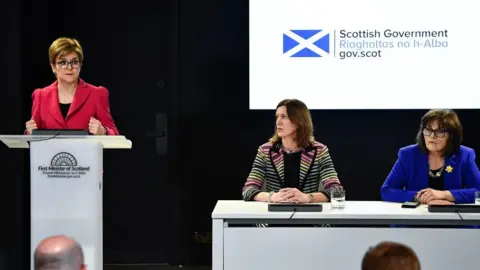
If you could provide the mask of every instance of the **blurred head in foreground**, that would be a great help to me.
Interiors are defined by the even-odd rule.
[[[368,250],[363,259],[361,269],[364,270],[420,270],[421,268],[419,260],[417,256],[413,250],[409,247],[405,245],[399,243],[391,242],[381,242],[376,246]]]
[[[84,256],[82,248],[77,241],[70,237],[62,235],[48,237],[41,241],[37,247],[34,254],[34,270],[86,270],[86,266],[84,263]]]

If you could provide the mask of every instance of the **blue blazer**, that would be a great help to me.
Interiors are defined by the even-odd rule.
[[[381,188],[381,192],[382,200],[393,202],[402,202],[412,201],[418,191],[428,187],[428,157],[427,153],[422,152],[419,146],[415,144],[401,148],[398,153],[398,158],[392,169]],[[475,153],[473,149],[463,146],[461,146],[458,152],[446,159],[444,174],[444,184],[445,190],[449,190],[455,199],[455,203],[473,203],[475,199],[475,191],[480,190],[480,173],[475,161]],[[449,165],[453,169],[449,172],[447,169]]]

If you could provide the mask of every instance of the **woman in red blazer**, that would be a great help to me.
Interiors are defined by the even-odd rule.
[[[26,134],[31,134],[33,129],[79,129],[88,130],[91,135],[118,135],[119,133],[111,116],[109,102],[109,91],[104,87],[98,87],[87,83],[80,79],[79,76],[83,60],[83,51],[78,41],[70,38],[59,38],[52,43],[49,50],[49,58],[53,72],[56,76],[57,80],[49,86],[34,91],[32,95],[32,119],[26,122]]]

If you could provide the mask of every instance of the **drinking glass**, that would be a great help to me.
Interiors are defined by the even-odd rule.
[[[346,200],[345,201],[346,195],[345,197],[346,193],[345,190],[333,190],[331,193],[331,205],[332,209],[343,209],[345,208]]]

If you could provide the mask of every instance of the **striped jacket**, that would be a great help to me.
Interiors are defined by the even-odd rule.
[[[301,191],[305,193],[322,192],[329,198],[332,191],[343,189],[336,172],[327,147],[319,142],[314,141],[306,148],[302,150],[301,158],[299,183]],[[281,145],[273,145],[269,142],[260,146],[254,161],[252,169],[243,188],[242,194],[244,201],[251,201],[259,193],[263,191],[268,192],[277,192],[283,187],[284,175],[284,167],[283,150]]]

